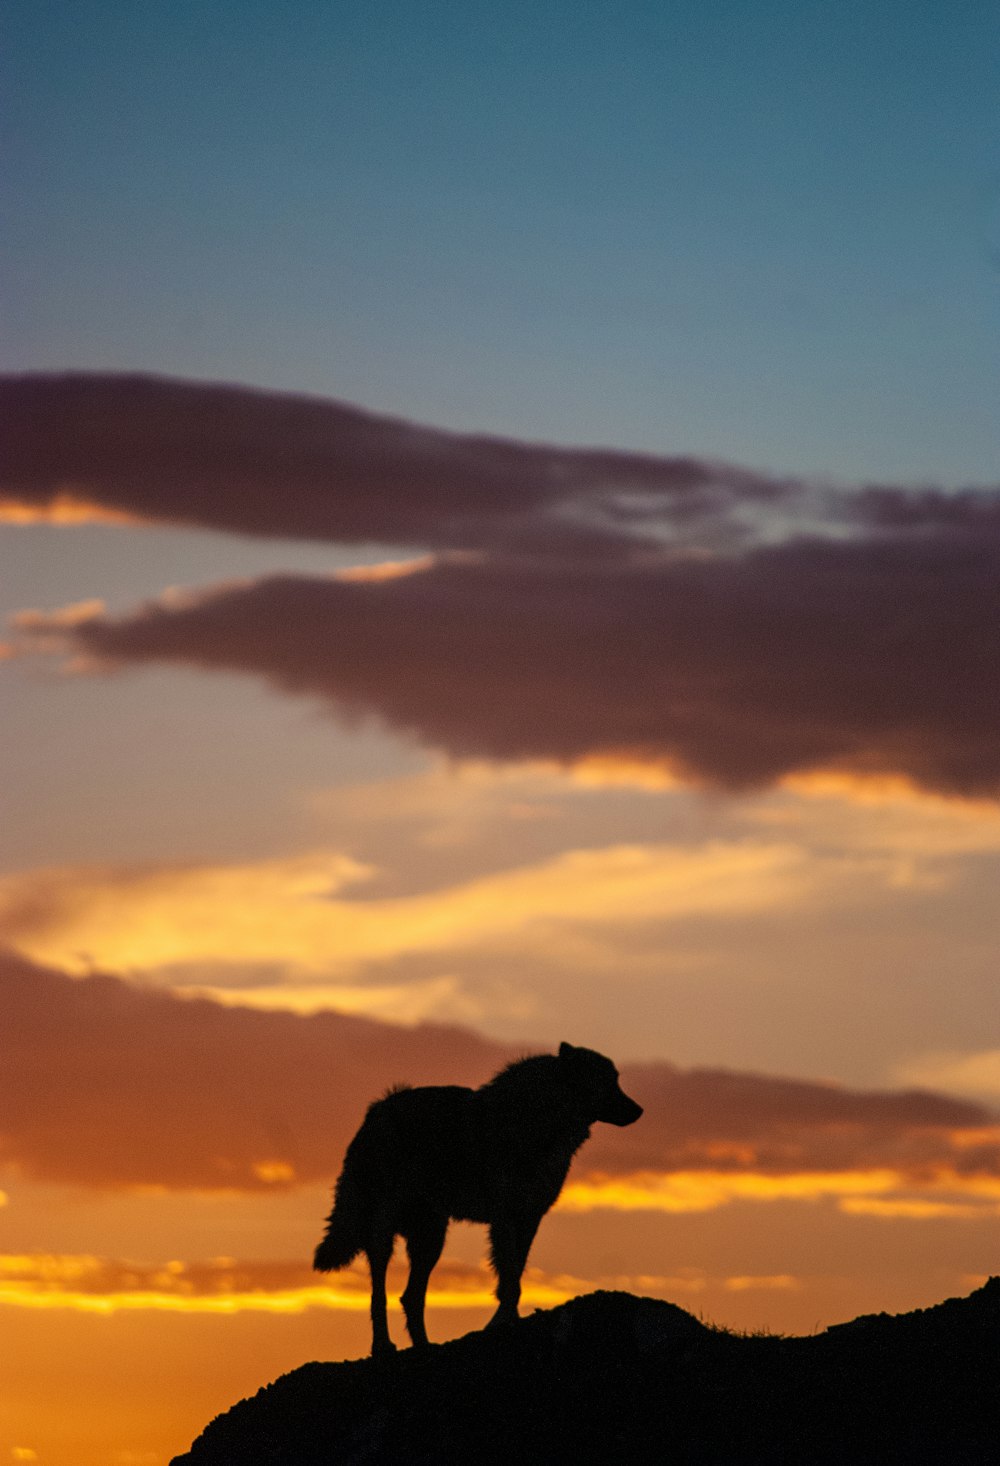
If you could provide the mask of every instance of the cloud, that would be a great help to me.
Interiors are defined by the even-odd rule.
[[[154,1264],[83,1254],[0,1254],[0,1307],[110,1314],[124,1310],[228,1315],[249,1312],[296,1314],[312,1309],[368,1311],[370,1286],[366,1265],[361,1262],[320,1282],[305,1262],[269,1262],[222,1257],[203,1262],[170,1261]],[[751,1290],[796,1290],[803,1284],[790,1274],[715,1276],[693,1267],[670,1276],[606,1274],[586,1278],[528,1266],[524,1274],[523,1302],[528,1306],[551,1307],[597,1289],[622,1289],[650,1296],[701,1293],[713,1287],[736,1292]],[[495,1308],[495,1279],[484,1263],[473,1265],[445,1256],[435,1268],[427,1296],[430,1309]],[[408,1276],[405,1262],[398,1257],[389,1267],[389,1308],[399,1311],[397,1299]]]
[[[900,1078],[905,1082],[944,1087],[959,1094],[994,1102],[1000,1098],[1000,1047],[969,1054],[950,1053],[929,1054],[913,1060],[900,1067]]]
[[[320,696],[348,718],[370,715],[453,755],[645,767],[660,776],[738,790],[820,770],[869,777],[898,777],[947,795],[995,798],[1000,790],[1000,744],[991,687],[1000,651],[1000,489],[875,486],[850,491],[698,459],[549,446],[451,433],[384,418],[338,403],[232,387],[139,377],[69,375],[0,378],[0,407],[6,407],[0,485],[9,517],[42,512],[67,519],[90,503],[102,514],[261,535],[408,546],[432,553],[323,579],[283,576],[166,598],[123,617],[31,613],[20,629],[44,649],[56,638],[82,656],[77,665],[168,662],[253,673],[285,691]]]
[[[7,428],[0,451],[0,517],[10,522],[149,522],[197,526],[248,535],[523,553],[566,559],[615,556],[660,543],[734,546],[784,535],[790,520],[799,532],[996,536],[1000,528],[1000,497],[996,490],[874,485],[856,492],[688,455],[653,455],[612,449],[564,447],[440,430],[377,414],[340,402],[236,386],[136,375],[66,373],[0,376],[0,408]]]
[[[98,1187],[262,1191],[330,1181],[369,1101],[393,1082],[479,1084],[516,1054],[466,1029],[429,1025],[406,1028],[329,1011],[308,1016],[228,1007],[98,975],[76,980],[8,954],[0,958],[0,1012],[6,1048],[0,1072],[0,1161],[28,1179]],[[740,1201],[870,1198],[884,1201],[926,1198],[994,1209],[1000,1199],[1000,1124],[982,1105],[925,1092],[859,1092],[835,1085],[709,1070],[683,1071],[664,1062],[623,1067],[626,1087],[646,1106],[642,1124],[619,1132],[600,1125],[575,1163],[565,1208],[700,1211]]]
[[[452,755],[576,764],[598,756],[642,764],[697,783],[732,789],[762,786],[813,770],[898,777],[946,795],[995,798],[1000,791],[1000,743],[992,685],[1000,654],[1000,541],[975,545],[930,539],[904,543],[792,541],[730,556],[662,560],[654,564],[575,567],[454,560],[388,579],[351,580],[277,576],[149,604],[117,620],[97,612],[71,622],[34,615],[26,629],[47,638],[58,632],[71,652],[109,664],[179,664],[257,674],[282,691],[321,697],[350,720],[369,715]]]
[[[650,1193],[651,1205],[658,1189],[664,1192],[666,1210],[694,1183],[701,1196],[735,1199],[742,1189],[762,1199],[783,1194],[805,1196],[821,1176],[879,1176],[876,1190],[885,1191],[887,1174],[945,1180],[950,1176],[986,1177],[992,1187],[1000,1174],[1000,1127],[995,1116],[981,1105],[924,1090],[862,1091],[835,1084],[713,1069],[682,1070],[665,1063],[627,1066],[629,1084],[656,1122],[634,1127],[612,1140],[598,1128],[588,1146],[587,1167],[596,1177],[630,1178],[628,1184]],[[822,1186],[852,1195],[849,1181]]]
[[[980,1218],[1000,1215],[1000,1177],[969,1177],[946,1166],[915,1176],[893,1169],[776,1173],[748,1170],[737,1172],[698,1171],[637,1175],[615,1180],[602,1177],[568,1182],[556,1206],[562,1211],[589,1212],[598,1210],[667,1212],[672,1214],[711,1211],[736,1202],[816,1201],[833,1198],[845,1214],[873,1216],[885,1219]]]
[[[0,1306],[37,1310],[65,1310],[106,1315],[126,1311],[229,1315],[248,1312],[298,1314],[314,1308],[368,1312],[370,1285],[366,1267],[359,1264],[320,1283],[306,1262],[241,1261],[225,1257],[199,1264],[175,1260],[155,1265],[89,1255],[0,1255]],[[428,1306],[438,1309],[495,1307],[494,1280],[488,1270],[445,1258],[436,1268],[428,1294]],[[602,1284],[565,1276],[549,1277],[535,1267],[525,1271],[525,1302],[536,1307],[553,1307]],[[406,1268],[399,1261],[390,1269],[391,1308],[400,1309],[396,1299],[405,1284]]]
[[[266,1190],[295,1181],[330,1179],[367,1103],[394,1081],[480,1083],[506,1059],[507,1051],[467,1031],[428,1025],[406,1028],[328,1011],[310,1017],[225,1007],[204,999],[187,999],[103,975],[77,980],[6,954],[0,957],[0,1004],[6,1052],[0,1075],[0,1159],[37,1179],[95,1186]]]
[[[81,973],[93,966],[122,973],[170,970],[173,982],[203,985],[194,968],[270,969],[279,964],[300,977],[333,981],[400,957],[470,951],[508,943],[532,945],[532,938],[553,929],[609,927],[709,914],[723,919],[782,906],[807,893],[823,875],[794,844],[749,841],[711,842],[699,848],[644,843],[568,851],[541,863],[490,873],[457,885],[406,896],[350,898],[349,888],[370,878],[372,870],[342,855],[323,853],[239,865],[48,869],[0,877],[0,939],[32,958]],[[351,1000],[364,1002],[360,989]]]
[[[7,428],[0,453],[0,516],[11,522],[80,522],[88,518],[191,525],[249,535],[463,549],[524,550],[543,555],[606,556],[637,545],[650,525],[724,518],[736,500],[766,505],[787,492],[783,480],[691,457],[556,447],[428,428],[331,401],[238,387],[137,376],[69,374],[0,377],[0,408]]]
[[[64,492],[57,492],[38,502],[0,496],[0,524],[74,526],[86,524],[102,524],[137,527],[145,522],[138,516],[104,507]]]

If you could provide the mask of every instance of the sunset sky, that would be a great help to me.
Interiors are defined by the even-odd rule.
[[[0,1460],[56,1466],[164,1466],[217,1411],[306,1360],[364,1354],[369,1338],[364,1271],[319,1278],[308,1269],[345,1146],[370,1100],[394,1082],[480,1084],[512,1057],[570,1041],[610,1053],[646,1114],[633,1129],[596,1128],[532,1251],[522,1311],[607,1286],[663,1297],[721,1325],[805,1333],[866,1311],[927,1306],[1000,1270],[1000,917],[1000,446],[996,408],[1000,227],[995,16],[984,0],[610,5],[180,1],[143,5],[14,0],[6,44],[8,222],[0,358],[0,701],[5,779],[0,837]],[[428,1329],[437,1341],[481,1325],[491,1302],[481,1229],[455,1226],[433,1281]]]

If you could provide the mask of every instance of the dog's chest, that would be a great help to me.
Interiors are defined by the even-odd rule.
[[[545,1138],[512,1159],[510,1179],[513,1185],[526,1199],[530,1197],[534,1204],[546,1209],[554,1203],[563,1185],[575,1152],[587,1137],[588,1131],[584,1129],[578,1134],[561,1133],[557,1136]]]
[[[559,1193],[565,1180],[575,1149],[563,1144],[543,1152],[531,1170],[531,1187],[539,1204],[547,1208],[553,1204]]]

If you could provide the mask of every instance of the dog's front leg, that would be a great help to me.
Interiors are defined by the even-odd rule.
[[[519,1317],[518,1309],[521,1292],[521,1279],[532,1243],[541,1219],[540,1215],[521,1215],[496,1220],[490,1227],[491,1259],[498,1280],[496,1293],[499,1307],[486,1327],[502,1326],[515,1323]]]

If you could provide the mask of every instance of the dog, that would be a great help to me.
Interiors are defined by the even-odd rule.
[[[397,1234],[405,1239],[411,1271],[401,1301],[412,1345],[427,1345],[424,1312],[428,1281],[442,1251],[451,1219],[488,1225],[491,1263],[497,1278],[497,1309],[487,1327],[502,1326],[517,1321],[523,1271],[540,1221],[559,1196],[572,1159],[597,1120],[622,1127],[638,1121],[643,1109],[622,1091],[614,1063],[595,1051],[563,1043],[556,1054],[535,1055],[513,1062],[478,1090],[459,1086],[396,1087],[369,1107],[362,1126],[348,1147],[324,1235],[315,1252],[314,1268],[322,1272],[340,1270],[363,1251],[371,1272],[372,1355],[393,1352],[387,1324],[385,1278]]]

